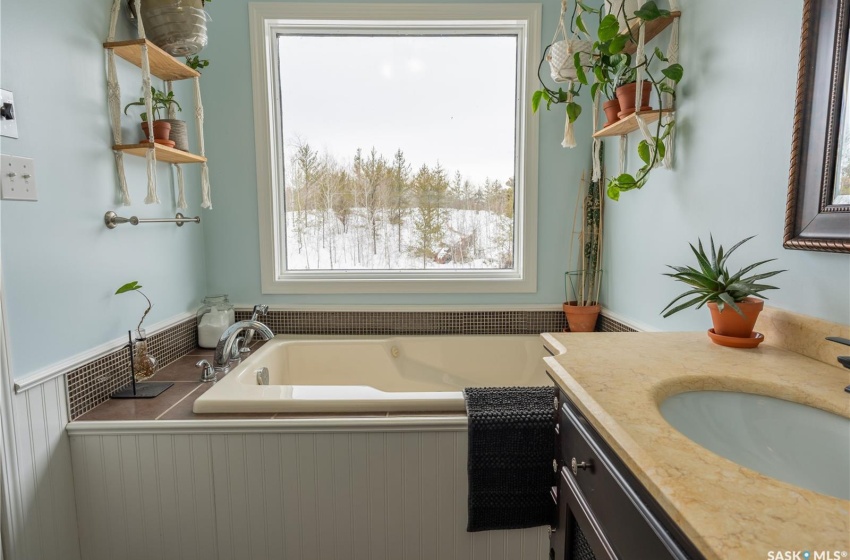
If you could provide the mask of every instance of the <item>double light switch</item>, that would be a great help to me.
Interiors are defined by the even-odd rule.
[[[5,155],[1,155],[0,160],[0,190],[3,200],[37,201],[37,196],[35,177],[34,159]]]

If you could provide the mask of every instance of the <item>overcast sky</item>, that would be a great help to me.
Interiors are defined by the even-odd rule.
[[[373,146],[388,159],[401,147],[414,172],[423,162],[430,165],[439,161],[452,177],[457,169],[466,177],[478,183],[489,177],[503,182],[514,174],[514,147],[516,76],[516,38],[487,36],[469,37],[393,37],[283,36],[279,39],[284,141],[288,158],[293,142],[300,137],[317,149],[329,151],[341,161],[350,161],[359,146],[367,153]]]

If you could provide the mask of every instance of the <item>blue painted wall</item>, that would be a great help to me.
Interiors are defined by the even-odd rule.
[[[557,304],[563,300],[562,281],[577,180],[589,159],[587,146],[569,152],[559,147],[564,116],[554,111],[541,117],[540,151],[538,293],[509,295],[265,296],[260,293],[255,160],[247,0],[232,0],[211,5],[211,44],[204,54],[213,61],[203,80],[214,209],[203,213],[203,227],[144,226],[107,231],[100,223],[106,209],[147,217],[173,215],[176,208],[167,166],[160,165],[160,206],[143,206],[145,184],[143,160],[127,158],[127,170],[135,205],[118,208],[106,105],[103,51],[100,46],[107,29],[109,2],[35,3],[24,0],[1,0],[0,87],[15,91],[20,118],[20,140],[0,139],[2,153],[36,158],[40,202],[3,202],[0,238],[14,376],[19,377],[117,337],[133,325],[142,308],[141,298],[112,296],[115,287],[130,279],[141,280],[156,303],[148,324],[194,309],[207,291],[226,291],[238,303],[315,304]],[[703,329],[709,324],[704,312],[687,312],[663,321],[658,312],[681,288],[661,275],[665,264],[689,260],[686,242],[712,232],[726,244],[756,232],[759,236],[739,251],[742,261],[778,256],[779,266],[790,270],[776,280],[782,290],[768,294],[776,306],[842,323],[850,323],[850,256],[788,251],[781,246],[791,136],[801,5],[723,0],[709,4],[683,0],[681,56],[688,73],[681,87],[676,171],[657,170],[649,186],[607,206],[605,306],[627,318],[666,330]],[[137,71],[124,64],[120,69],[126,102],[138,96]],[[552,34],[560,3],[546,0],[543,12],[543,44]],[[200,213],[196,170],[188,168],[190,214]],[[590,119],[583,119],[576,136],[587,137]],[[608,171],[616,169],[615,149],[609,149]],[[183,100],[191,98],[185,83],[176,89]],[[769,12],[771,25],[753,28]],[[127,118],[124,132],[131,135],[135,125]],[[130,34],[122,21],[123,37]]]
[[[36,158],[38,203],[3,201],[0,237],[13,377],[18,378],[118,337],[136,324],[145,306],[138,295],[112,296],[117,287],[130,280],[141,280],[155,305],[145,324],[153,324],[197,307],[205,291],[203,240],[202,227],[191,225],[180,228],[170,225],[124,226],[109,232],[101,221],[106,210],[142,217],[172,217],[177,209],[168,166],[159,163],[161,205],[143,205],[146,183],[143,158],[126,157],[126,170],[134,205],[119,207],[106,103],[104,39],[107,33],[110,2],[93,0],[70,2],[32,2],[28,0],[2,0],[0,87],[14,91],[18,111],[20,139],[0,138],[1,153]],[[140,96],[140,73],[128,63],[118,61],[124,103]],[[200,214],[198,170],[187,169],[189,214]],[[129,116],[124,118],[124,138],[136,138],[138,125]],[[187,83],[175,88],[191,110],[191,95]],[[129,28],[122,17],[120,38],[130,38]]]
[[[534,294],[453,294],[301,296],[263,295],[260,288],[259,245],[254,137],[254,118],[251,94],[251,65],[247,0],[230,0],[209,6],[211,45],[203,52],[212,62],[204,77],[205,108],[209,117],[207,138],[208,154],[213,162],[227,161],[226,165],[216,164],[216,199],[205,230],[209,286],[211,290],[228,292],[235,303],[250,304],[260,302],[280,304],[557,304],[563,301],[563,274],[567,259],[567,237],[572,221],[576,185],[582,170],[589,166],[589,144],[573,150],[565,150],[559,145],[563,137],[564,113],[561,108],[541,116],[540,139],[538,232],[538,292]],[[546,46],[554,33],[561,2],[546,0],[543,4],[542,46]],[[576,132],[578,138],[590,136],[590,119],[586,117],[578,125]],[[303,107],[305,111],[321,113],[322,107]],[[330,77],[326,87],[339,87]]]
[[[663,320],[659,311],[687,287],[661,275],[667,264],[688,264],[694,259],[686,242],[713,235],[727,247],[748,236],[758,234],[734,254],[729,264],[741,266],[771,257],[779,260],[765,266],[789,271],[772,279],[780,289],[766,292],[770,305],[844,324],[850,324],[850,255],[784,250],[782,244],[803,1],[788,2],[719,0],[708,2],[682,0],[680,61],[687,70],[680,88],[675,170],[655,170],[649,183],[642,191],[625,193],[619,202],[607,204],[605,235],[607,281],[603,299],[607,307],[625,317],[664,330],[696,330],[710,327],[707,309],[688,310]],[[636,170],[639,160],[633,152],[639,137],[635,133],[630,139],[629,169]],[[608,151],[608,171],[617,170],[615,150]],[[657,41],[666,51],[667,35]]]

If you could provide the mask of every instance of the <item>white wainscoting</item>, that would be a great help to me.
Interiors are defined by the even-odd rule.
[[[83,560],[217,559],[222,560],[359,560],[543,560],[549,557],[546,528],[472,533],[465,533],[467,509],[467,431],[345,432],[334,433],[193,433],[71,434],[71,446],[82,555]]]
[[[17,395],[11,395],[11,431],[13,439],[10,460],[14,462],[14,476],[10,476],[8,500],[13,533],[5,543],[10,560],[79,560],[80,556],[68,435],[64,432],[68,421],[64,376],[49,380]]]

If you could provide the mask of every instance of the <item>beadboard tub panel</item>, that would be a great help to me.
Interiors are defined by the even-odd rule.
[[[4,544],[10,552],[10,559],[75,560],[80,559],[69,439],[65,429],[68,419],[64,378],[53,378],[24,393],[11,395],[10,425],[13,439],[9,444],[14,463],[14,474],[10,467],[8,495],[10,523],[13,533]]]
[[[267,560],[283,558],[290,560],[349,559],[376,560],[544,560],[549,553],[546,528],[467,533],[467,435],[466,431],[432,432],[427,431],[377,432],[345,433],[155,434],[71,436],[82,555],[88,560],[164,558],[169,559]]]

